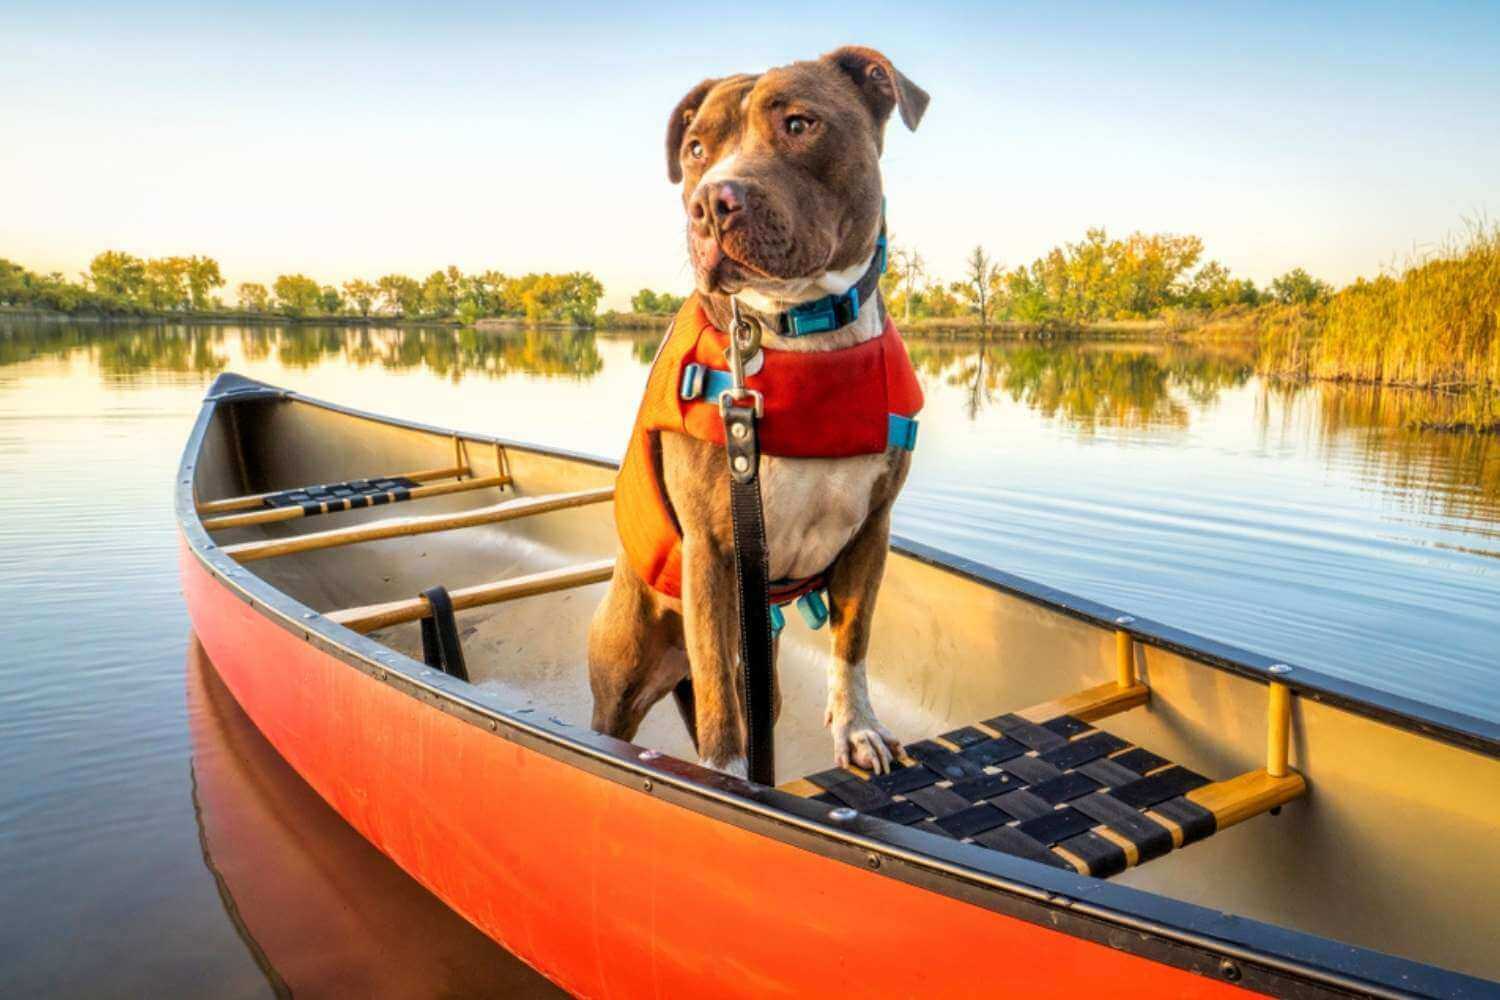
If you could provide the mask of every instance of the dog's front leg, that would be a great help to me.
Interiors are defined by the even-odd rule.
[[[869,516],[865,524],[841,554],[829,576],[828,585],[833,652],[828,675],[828,697],[824,723],[832,732],[835,762],[839,766],[855,765],[877,773],[889,772],[894,755],[900,753],[901,743],[876,717],[869,695],[865,661],[869,645],[871,622],[889,545],[890,503]]]
[[[686,645],[691,666],[699,756],[703,765],[742,777],[748,777],[745,727],[742,720],[739,673],[736,667],[738,613],[733,554],[725,551],[705,532],[685,532],[683,547],[683,609]]]

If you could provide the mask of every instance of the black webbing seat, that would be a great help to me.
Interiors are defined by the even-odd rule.
[[[263,508],[300,507],[305,515],[319,514],[403,501],[410,498],[410,490],[420,484],[416,480],[398,476],[385,478],[352,480],[347,482],[296,488],[269,495],[264,498]]]
[[[781,787],[785,790],[895,823],[1103,879],[1207,837],[1229,825],[1274,808],[1304,793],[1306,783],[1293,771],[1279,778],[1258,770],[1219,783],[1100,729],[1071,713],[1037,722],[1010,713],[908,745],[891,774],[872,776],[857,769],[830,769]]]

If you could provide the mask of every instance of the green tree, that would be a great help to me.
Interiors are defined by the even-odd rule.
[[[319,296],[319,305],[322,312],[328,315],[336,315],[342,312],[344,304],[338,289],[331,285],[326,285],[321,288]]]
[[[664,292],[659,293],[643,287],[631,300],[632,311],[639,314],[656,315],[664,315],[675,314],[683,305],[685,298]]]
[[[1273,280],[1270,287],[1271,295],[1283,305],[1308,304],[1327,300],[1332,294],[1331,286],[1320,280],[1314,278],[1300,267],[1291,270]]]
[[[321,289],[317,282],[311,278],[301,274],[278,276],[273,284],[273,290],[279,308],[288,315],[295,317],[304,316],[317,310],[321,303]]]

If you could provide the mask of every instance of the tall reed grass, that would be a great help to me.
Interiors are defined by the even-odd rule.
[[[1273,374],[1432,388],[1475,388],[1485,391],[1500,390],[1500,225],[1473,225],[1466,237],[1396,275],[1360,280],[1338,292],[1325,304],[1306,307],[1304,317],[1266,324],[1260,369]]]

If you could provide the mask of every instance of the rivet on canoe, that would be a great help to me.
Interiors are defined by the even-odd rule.
[[[835,822],[844,823],[852,821],[858,816],[857,810],[847,807],[838,807],[829,811],[827,815],[829,819]]]
[[[638,755],[638,759],[642,761],[653,761],[662,756],[660,751],[653,749],[645,749]]]
[[[882,862],[880,856],[874,853],[867,854],[867,865],[872,869],[880,869]]]
[[[1233,982],[1238,982],[1242,975],[1241,971],[1236,963],[1226,958],[1219,963],[1219,973],[1227,980]]]
[[[488,726],[491,731],[497,731],[498,727],[498,723],[494,720],[491,720],[488,722]]]
[[[317,612],[311,611],[303,612],[302,619],[313,619],[317,617]]]
[[[643,789],[647,792],[652,792],[654,785],[652,779],[646,779],[643,783]]]
[[[1127,614],[1118,616],[1114,619],[1114,623],[1122,626],[1132,624],[1136,621],[1135,617]]]
[[[1279,676],[1292,672],[1292,667],[1283,663],[1272,664],[1268,669],[1268,673]]]

